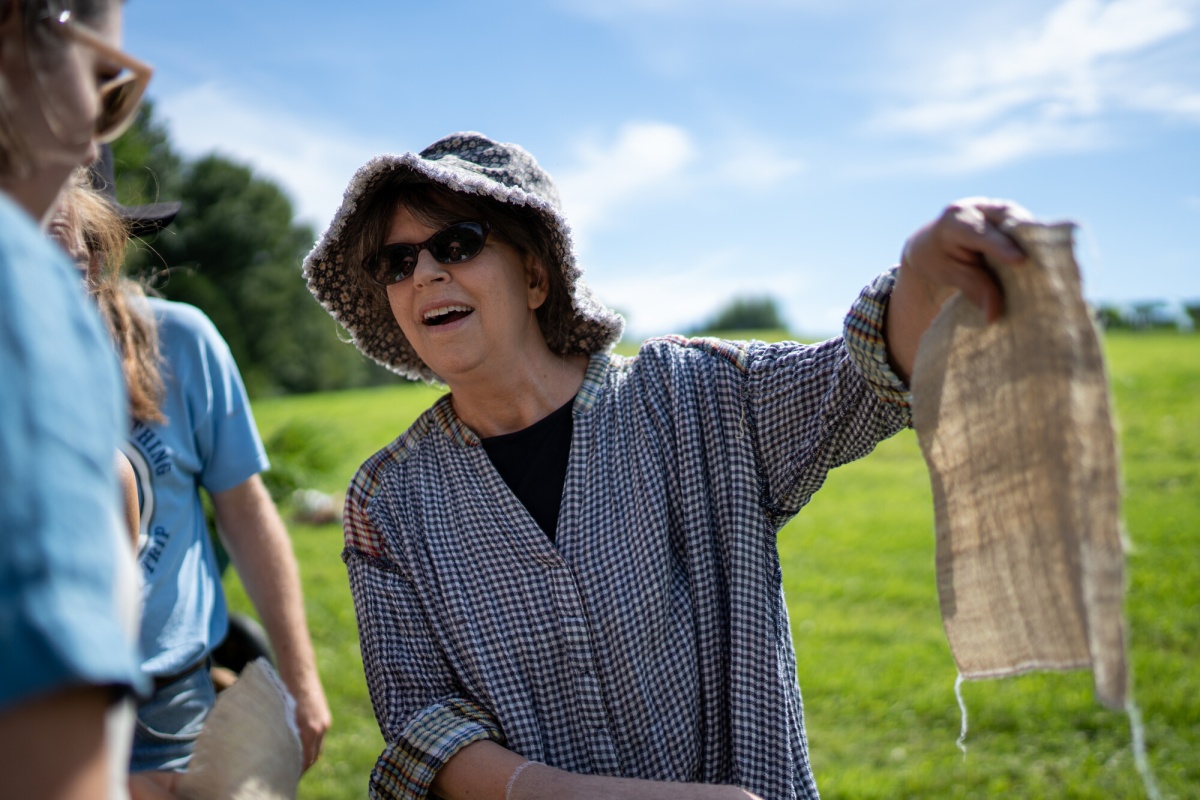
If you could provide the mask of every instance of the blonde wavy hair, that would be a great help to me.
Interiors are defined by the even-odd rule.
[[[161,374],[162,357],[159,350],[157,327],[145,301],[145,289],[140,283],[122,276],[121,271],[128,244],[128,228],[114,205],[106,196],[93,188],[87,168],[76,168],[59,200],[59,208],[68,223],[81,233],[89,257],[99,269],[89,269],[88,287],[95,300],[119,357],[127,388],[131,416],[139,421],[162,423],[166,421],[161,409],[164,384]]]

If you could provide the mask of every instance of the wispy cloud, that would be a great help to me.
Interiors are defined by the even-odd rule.
[[[576,165],[554,177],[561,193],[565,210],[580,238],[588,231],[604,225],[617,215],[629,212],[629,206],[648,195],[663,191],[665,187],[676,181],[696,159],[697,147],[691,135],[681,127],[659,122],[629,122],[621,126],[614,141],[605,143],[591,138],[576,146]]]
[[[747,258],[743,250],[735,247],[711,252],[676,264],[656,264],[619,272],[602,263],[589,268],[586,279],[603,301],[627,314],[630,331],[634,338],[690,330],[711,317],[734,297],[758,297],[766,294],[783,299],[800,296],[810,285],[809,273],[793,264],[756,265],[754,270],[745,269]]]
[[[947,171],[988,168],[1032,155],[1094,148],[1107,141],[1099,121],[1119,112],[1154,112],[1200,119],[1200,94],[1169,72],[1170,63],[1150,57],[1160,48],[1197,28],[1197,0],[1064,0],[1038,23],[1016,31],[1001,29],[992,41],[974,42],[930,62],[913,83],[909,99],[892,104],[875,115],[868,128],[877,135],[918,137],[941,146],[940,166]],[[916,164],[928,168],[928,158]]]
[[[192,157],[215,151],[233,159],[250,164],[255,170],[279,182],[291,196],[299,219],[312,223],[319,233],[328,224],[341,201],[342,195],[355,169],[373,156],[388,149],[376,142],[354,136],[344,131],[318,129],[310,118],[301,117],[295,111],[268,107],[259,101],[243,97],[227,86],[204,84],[158,100],[157,110],[169,123],[173,145]]]
[[[717,165],[714,178],[719,183],[752,191],[769,190],[787,182],[808,169],[808,161],[786,144],[763,136],[741,133],[722,145],[723,158],[715,159]]]
[[[555,176],[566,212],[573,225],[578,243],[584,246],[590,232],[626,221],[657,201],[689,192],[705,191],[717,196],[732,191],[761,193],[782,185],[807,169],[807,162],[798,154],[790,151],[785,143],[744,131],[704,143],[682,127],[662,122],[628,122],[620,126],[611,140],[588,137],[575,146],[575,164]]]

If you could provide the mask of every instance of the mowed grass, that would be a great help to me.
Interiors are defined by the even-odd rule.
[[[779,542],[813,763],[824,798],[1024,797],[1115,798],[1146,796],[1133,760],[1129,720],[1094,701],[1089,673],[1044,674],[963,686],[970,722],[965,758],[955,746],[961,720],[953,691],[956,671],[942,630],[934,581],[933,523],[929,482],[913,433],[905,432],[883,444],[868,458],[835,471],[813,501],[781,534]],[[1144,717],[1149,758],[1164,798],[1200,797],[1200,393],[1200,335],[1110,335],[1106,344],[1119,425],[1125,488],[1124,517],[1129,539],[1127,612],[1135,695]],[[336,526],[291,525],[314,642],[335,718],[322,759],[300,785],[305,799],[363,797],[372,765],[382,746],[362,674],[353,610],[341,557],[341,532]],[[316,487],[340,493],[358,464],[405,428],[439,393],[426,386],[406,385],[370,390],[266,400],[254,405],[264,437],[297,420],[314,426],[337,458]],[[227,584],[234,608],[250,608],[234,577]]]

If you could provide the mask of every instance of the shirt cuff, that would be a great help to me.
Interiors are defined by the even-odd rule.
[[[419,712],[400,734],[397,739],[386,747],[377,761],[370,780],[370,798],[427,798],[436,775],[449,759],[465,746],[476,741],[491,740],[503,744],[505,740],[496,722],[480,707],[466,700],[455,698],[437,703]]]
[[[852,361],[877,395],[885,402],[906,408],[911,407],[911,391],[890,367],[884,329],[886,310],[895,282],[898,267],[894,267],[880,275],[862,291],[844,321],[844,339]]]

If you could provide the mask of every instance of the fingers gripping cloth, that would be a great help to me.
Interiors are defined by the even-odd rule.
[[[961,296],[949,300],[922,340],[912,379],[914,426],[931,475],[935,508],[937,582],[944,627],[961,676],[968,680],[1018,675],[1035,670],[1092,669],[1097,699],[1113,709],[1125,709],[1128,685],[1123,614],[1123,551],[1120,533],[1118,464],[1107,382],[1098,336],[1082,297],[1079,271],[1072,253],[1072,224],[1017,223],[1006,230],[1030,257],[1022,264],[992,266],[1004,290],[1006,313],[999,322],[986,326],[981,312]]]
[[[269,663],[261,657],[246,667],[232,686],[220,694],[202,729],[188,771],[181,776],[176,795],[185,800],[294,800],[303,768],[303,753],[295,718],[295,702]]]

